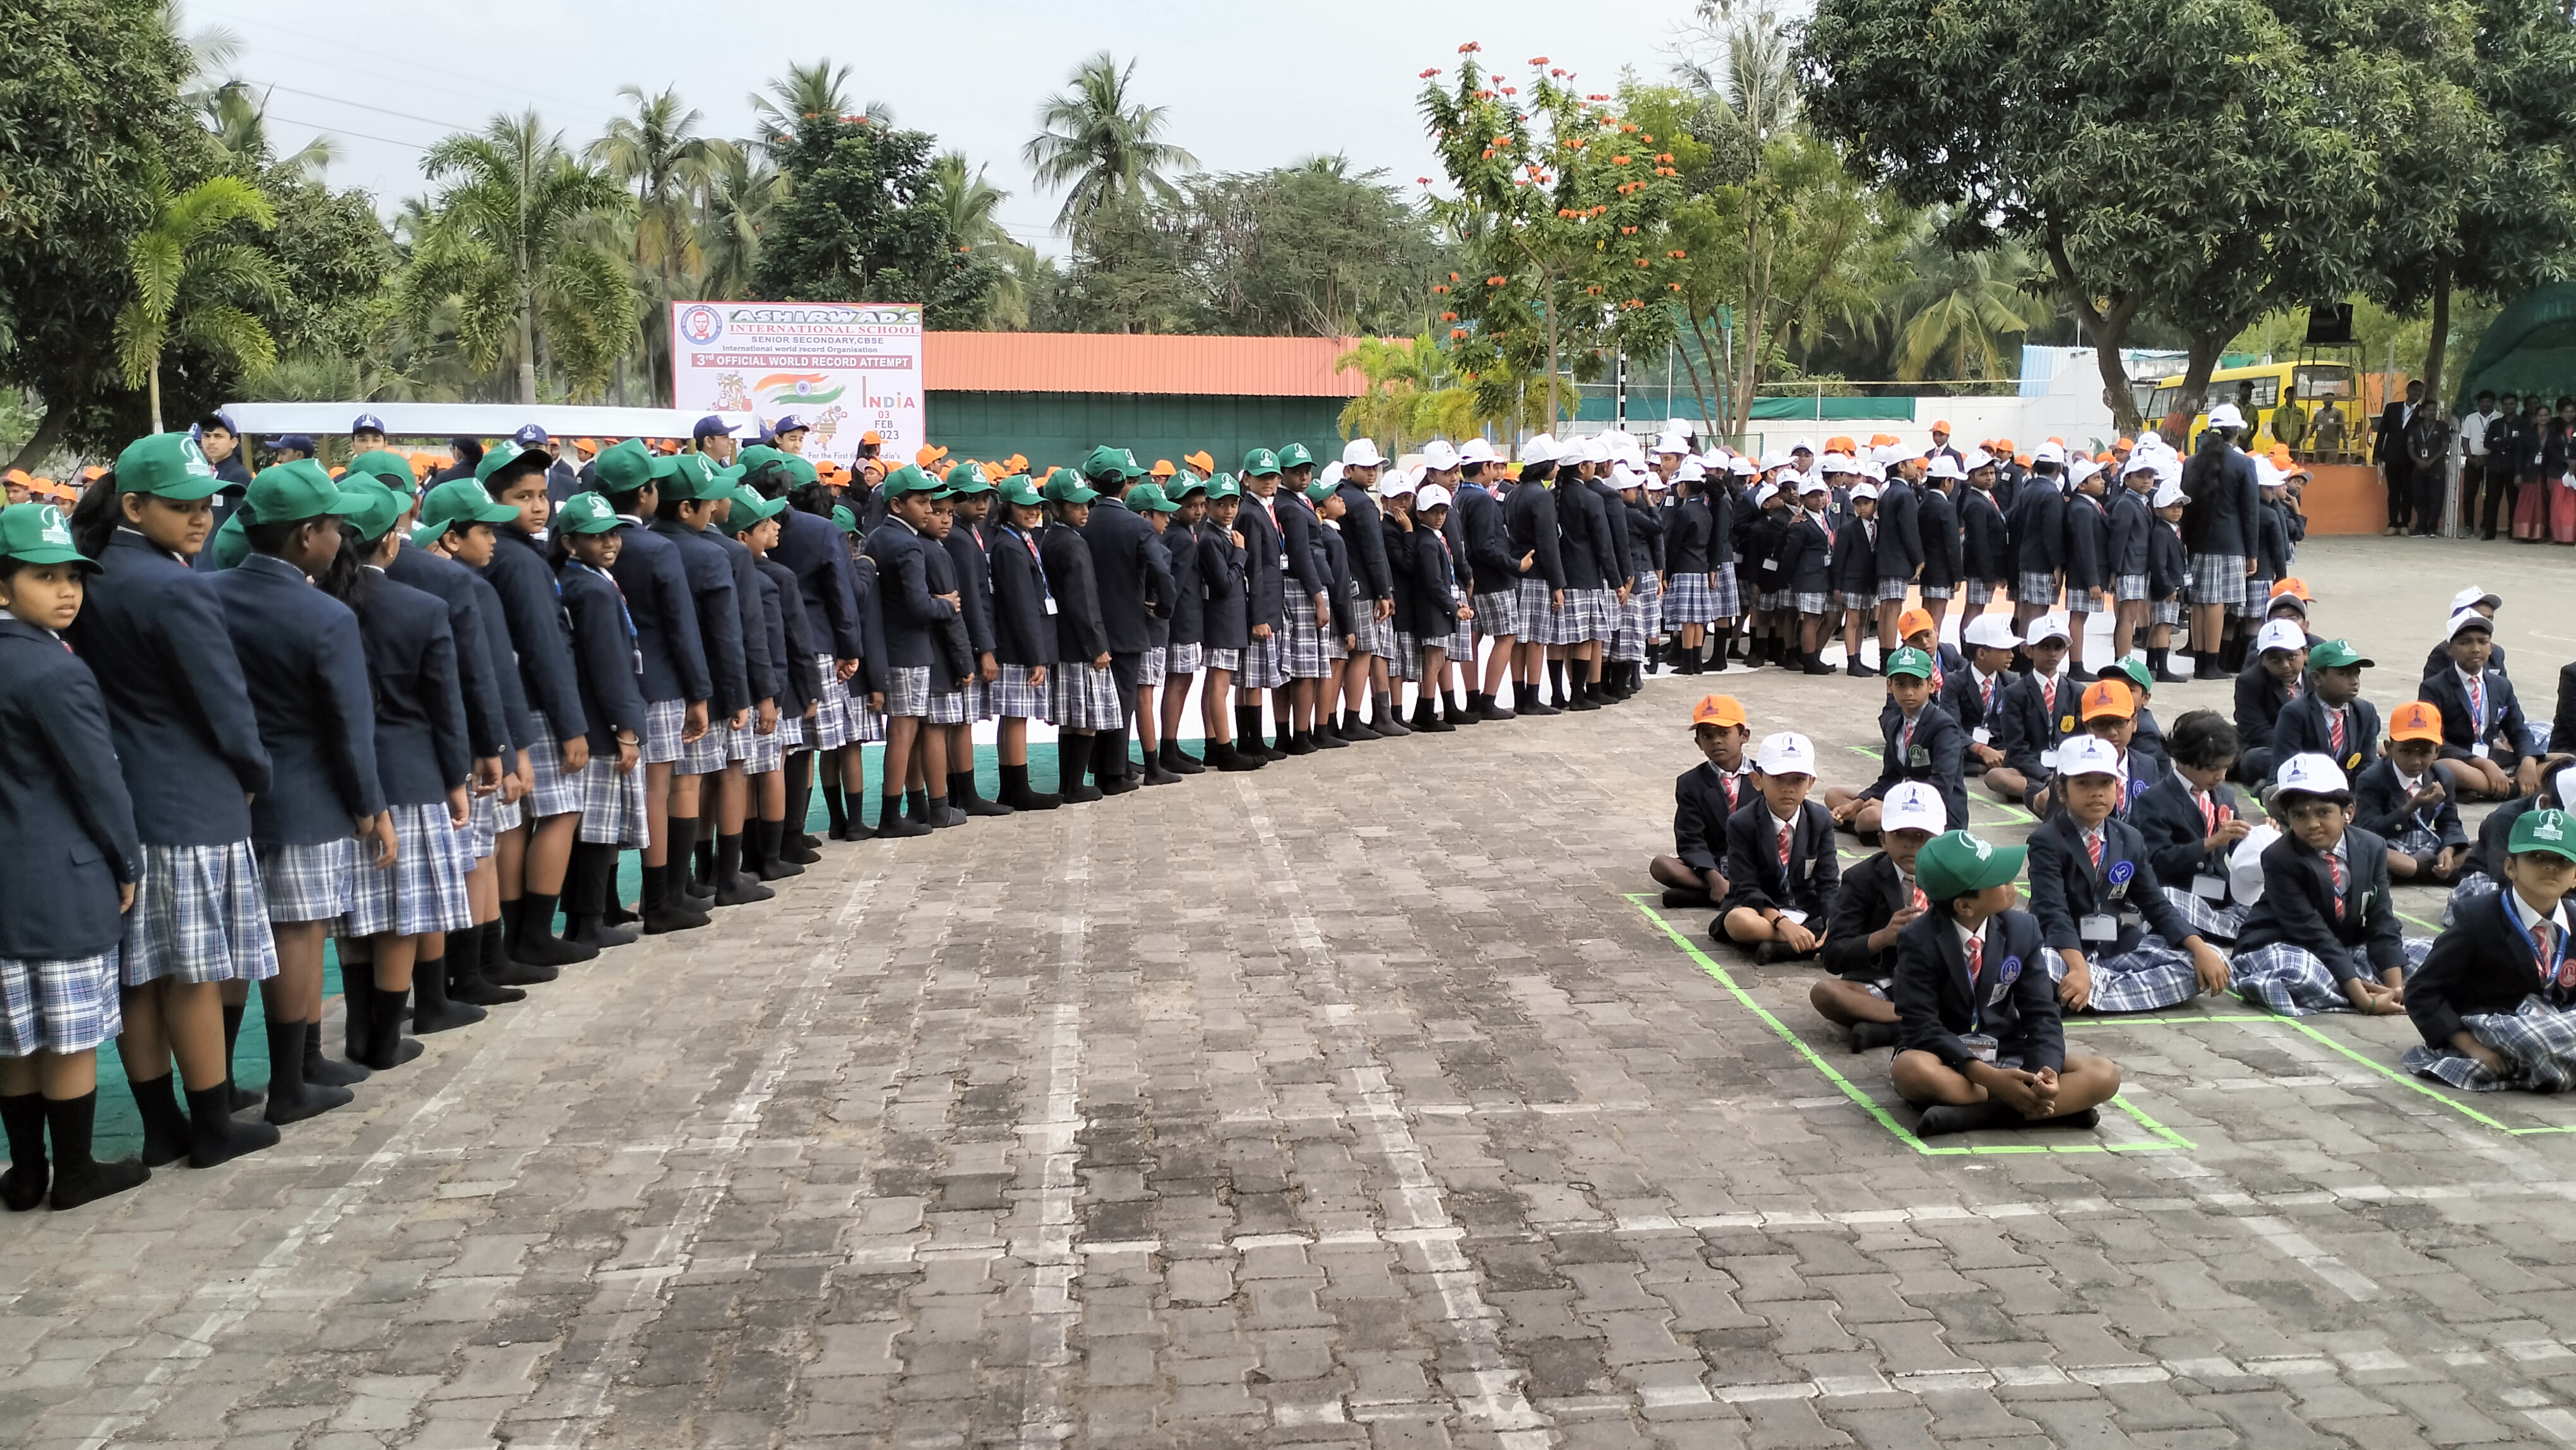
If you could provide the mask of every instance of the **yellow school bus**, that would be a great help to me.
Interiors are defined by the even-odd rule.
[[[2251,384],[2250,400],[2241,405],[2253,430],[2242,440],[2247,448],[2262,449],[2276,442],[2287,444],[2301,459],[2335,461],[2367,455],[2369,420],[2364,417],[2355,368],[2342,362],[2304,361],[2267,363],[2215,370],[2206,393],[2211,402],[2239,402],[2240,384]],[[2144,411],[2151,424],[2168,416],[2179,403],[2185,378],[2179,374],[2157,380]],[[2206,408],[2193,417],[2188,437],[2169,441],[2187,451],[2206,426]]]

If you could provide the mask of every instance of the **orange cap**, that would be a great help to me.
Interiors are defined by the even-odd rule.
[[[1165,478],[1173,476],[1176,472],[1175,465],[1168,460],[1158,459],[1149,470],[1150,476],[1157,478]]]
[[[25,469],[11,468],[4,475],[0,475],[0,481],[25,486],[30,486],[34,479]]]
[[[1899,615],[1898,626],[1900,640],[1910,640],[1916,633],[1936,629],[1934,619],[1927,610],[1918,607],[1905,610]]]
[[[2017,465],[2026,468],[2031,467],[2033,461],[2030,455],[2026,453],[2014,454],[2014,460]]]
[[[103,465],[89,465],[82,470],[82,476],[85,480],[94,481],[105,474],[107,470]]]
[[[1901,441],[1894,435],[1882,433],[1872,434],[1868,445],[1874,448],[1896,445]]]
[[[1935,419],[1930,426],[1932,431],[1945,434],[1952,432],[1952,426],[1947,419]]]
[[[1202,471],[1214,473],[1214,459],[1205,449],[1184,456],[1183,461]]]
[[[1712,694],[1704,697],[1694,708],[1691,722],[1694,728],[1704,724],[1725,727],[1748,726],[1749,720],[1743,705],[1732,696]]]
[[[2442,738],[2442,720],[2438,708],[2430,703],[2418,700],[2405,703],[2392,710],[2388,718],[2389,738],[2395,741],[2421,740],[2439,743]]]
[[[2278,598],[2285,595],[2294,597],[2304,603],[2313,602],[2313,597],[2302,579],[2294,577],[2288,577],[2277,581],[2272,590],[2271,597]]]
[[[926,468],[946,455],[947,450],[938,446],[925,444],[916,453],[916,464]]]
[[[2114,451],[2126,451],[2135,447],[2134,440],[2127,436],[2123,435],[2115,438],[2112,447]]]
[[[1857,445],[1849,435],[1834,435],[1826,440],[1827,451],[1849,454],[1857,453]]]
[[[864,445],[881,445],[884,441],[880,433],[874,430],[869,430],[862,433],[860,442]]]
[[[2010,438],[2000,437],[1991,442],[1987,447],[1989,452],[2000,455],[2010,455],[2014,453],[2014,443]]]
[[[2081,697],[2082,718],[2088,720],[2105,717],[2134,718],[2136,706],[2130,687],[2117,679],[2101,679],[2088,686]]]

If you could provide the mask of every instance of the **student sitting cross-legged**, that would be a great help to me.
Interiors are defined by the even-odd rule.
[[[2400,705],[2390,713],[2385,754],[2354,777],[2354,823],[2385,840],[2391,879],[2448,886],[2455,883],[2471,845],[2455,802],[2457,788],[2436,766],[2442,741],[2442,718],[2437,708],[2420,700]]]
[[[2474,904],[2438,938],[2407,989],[2407,1010],[2425,1041],[2402,1059],[2407,1069],[2475,1092],[2517,1087],[2556,1092],[2576,1085],[2576,953],[2571,953],[2570,914],[2563,897],[2576,887],[2576,820],[2556,808],[2525,811],[2514,823],[2504,864],[2507,888]]]
[[[2140,797],[2129,818],[2147,842],[2149,858],[2164,896],[2193,931],[2209,941],[2234,942],[2250,906],[2233,895],[2228,858],[2253,829],[2226,782],[2234,763],[2238,741],[2231,722],[2213,710],[2188,711],[2178,718],[2170,743],[2173,770]]]
[[[1925,1109],[1916,1132],[1922,1136],[1994,1126],[2094,1126],[2097,1106],[2117,1093],[2120,1072],[2107,1058],[2065,1052],[2059,1004],[2044,964],[2045,942],[2037,920],[2014,908],[2024,850],[1993,846],[1967,831],[1952,831],[1927,843],[1915,858],[1915,878],[1927,901],[1926,911],[1900,932],[1891,995],[1898,1018],[1900,1048],[1892,1063],[1892,1082],[1904,1099]]]
[[[1828,790],[1824,797],[1838,828],[1853,831],[1863,842],[1875,842],[1883,797],[1899,782],[1920,781],[1934,786],[1952,818],[1964,822],[1967,811],[1963,766],[1969,736],[1949,710],[1938,702],[1932,679],[1936,666],[1933,656],[1910,646],[1890,653],[1880,671],[1887,677],[1887,702],[1881,711],[1882,769],[1877,781],[1858,791],[1837,787]]]
[[[2261,853],[2262,892],[2240,932],[2233,974],[2236,988],[2247,1000],[2286,1016],[2342,1009],[2389,1016],[2404,1010],[2405,981],[2431,943],[2402,937],[2391,898],[2384,840],[2350,824],[2353,796],[2340,768],[2327,756],[2312,753],[2289,757],[2276,770],[2270,810],[2284,833]]]
[[[1883,849],[1841,876],[1832,904],[1821,962],[1832,975],[1811,987],[1810,1001],[1822,1017],[1848,1027],[1855,1052],[1895,1043],[1897,1014],[1888,997],[1898,936],[1926,909],[1926,899],[1914,880],[1914,863],[1920,848],[1947,829],[1948,814],[1939,792],[1926,782],[1904,781],[1891,788],[1883,802],[1879,838]]]
[[[1677,778],[1675,785],[1674,854],[1652,858],[1649,874],[1662,889],[1662,904],[1675,907],[1708,907],[1726,899],[1730,891],[1722,862],[1728,821],[1754,794],[1745,748],[1750,732],[1744,707],[1731,696],[1708,695],[1693,709],[1692,738],[1706,759]]]
[[[1806,736],[1786,731],[1764,738],[1755,754],[1754,795],[1726,823],[1725,875],[1731,888],[1712,927],[1712,937],[1750,948],[1757,964],[1814,955],[1822,945],[1828,906],[1838,882],[1839,868],[1831,815],[1821,803],[1808,799],[1816,771],[1814,748]]]
[[[2474,845],[2462,862],[2459,877],[2446,902],[2440,924],[2446,928],[2456,923],[2461,912],[2476,901],[2501,891],[2511,829],[2521,815],[2535,809],[2566,809],[2570,801],[2576,801],[2576,757],[2553,755],[2544,763],[2537,790],[2497,805],[2479,824]]]
[[[2028,844],[2031,906],[2052,954],[2048,974],[2058,980],[2057,999],[2070,1011],[2130,1012],[2172,1007],[2203,991],[2224,992],[2230,979],[2226,960],[2177,913],[2159,889],[2145,839],[2136,827],[2112,814],[2127,786],[2117,748],[2104,738],[2075,737],[2063,746],[2057,775],[2062,807],[2034,830]]]

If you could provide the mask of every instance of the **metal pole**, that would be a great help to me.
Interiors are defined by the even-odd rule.
[[[1623,348],[1614,353],[1614,427],[1624,432],[1627,422],[1627,359]]]

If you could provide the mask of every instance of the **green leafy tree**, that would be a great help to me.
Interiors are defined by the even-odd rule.
[[[808,64],[791,64],[786,73],[750,97],[757,130],[756,144],[773,151],[787,145],[801,120],[825,117],[857,118],[861,116],[878,125],[892,125],[892,112],[880,103],[871,103],[862,111],[854,110],[848,89],[856,68],[822,59]]]
[[[1015,328],[1027,326],[1029,309],[1025,270],[1019,253],[1032,251],[1013,240],[998,219],[998,207],[1011,194],[989,183],[985,167],[972,165],[962,152],[948,150],[934,159],[931,172],[931,203],[940,210],[959,245],[995,261],[997,270],[980,327]]]
[[[833,114],[801,117],[777,155],[786,193],[763,240],[753,275],[759,295],[780,300],[852,302],[920,301],[930,327],[971,328],[984,316],[1001,264],[960,244],[935,193],[932,135]]]
[[[151,431],[162,432],[161,369],[163,350],[178,339],[256,373],[276,360],[276,343],[254,308],[276,305],[284,293],[284,277],[273,256],[229,236],[237,222],[265,231],[275,227],[275,212],[259,190],[239,177],[217,175],[175,196],[157,182],[153,220],[128,245],[131,297],[116,317],[115,336],[125,383],[148,393]]]
[[[2020,342],[2055,314],[2046,274],[2032,267],[2017,246],[1966,254],[1953,253],[1927,232],[1908,248],[1903,262],[1907,280],[1885,303],[1895,348],[1892,376],[1904,379],[1991,380],[2018,376]]]
[[[630,205],[630,196],[608,176],[579,164],[532,111],[516,117],[496,116],[482,134],[454,134],[434,146],[422,164],[429,181],[442,184],[406,280],[408,313],[419,322],[442,302],[454,304],[459,345],[473,367],[488,370],[506,357],[516,364],[518,402],[537,403],[541,362],[558,366],[573,397],[600,394],[635,335],[638,306],[624,265],[584,224]]]
[[[1046,99],[1039,114],[1040,132],[1025,145],[1022,155],[1042,186],[1067,190],[1058,221],[1069,232],[1106,206],[1122,203],[1136,205],[1150,198],[1168,201],[1175,195],[1167,174],[1197,166],[1194,155],[1162,138],[1169,119],[1167,108],[1132,102],[1128,96],[1136,62],[1121,67],[1106,50],[1082,62],[1071,76],[1072,89]]]
[[[674,89],[650,95],[630,84],[618,92],[635,106],[635,114],[614,118],[603,135],[588,146],[585,159],[634,195],[630,259],[638,276],[649,281],[653,303],[644,316],[645,362],[663,397],[670,396],[669,304],[681,296],[683,278],[705,270],[700,221],[708,189],[734,146],[725,140],[695,135],[702,113],[685,107]]]
[[[748,298],[754,279],[761,240],[786,189],[783,179],[768,159],[756,159],[745,147],[730,147],[718,157],[707,185],[700,248],[704,266],[698,286],[710,299]]]
[[[1342,337],[1365,333],[1409,335],[1426,325],[1431,286],[1444,270],[1445,257],[1424,215],[1375,169],[1353,174],[1340,156],[1267,171],[1191,177],[1184,183],[1199,255],[1194,269],[1207,291],[1211,330],[1243,334]]]

